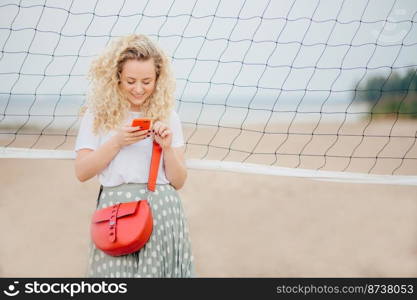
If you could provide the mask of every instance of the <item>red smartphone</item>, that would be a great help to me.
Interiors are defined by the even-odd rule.
[[[137,119],[134,119],[131,126],[134,127],[140,126],[141,127],[140,130],[149,130],[151,128],[152,124],[152,119],[148,118],[141,118]]]

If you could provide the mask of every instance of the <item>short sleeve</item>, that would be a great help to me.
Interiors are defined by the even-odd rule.
[[[93,130],[94,118],[93,114],[88,110],[87,110],[81,120],[78,134],[75,145],[75,152],[85,148],[95,150],[97,149],[99,145],[100,139],[99,135],[94,134]]]
[[[184,146],[184,138],[183,134],[182,125],[178,115],[175,111],[171,111],[170,122],[170,130],[171,128],[173,134],[172,138],[172,142],[171,146],[175,148],[178,147]]]

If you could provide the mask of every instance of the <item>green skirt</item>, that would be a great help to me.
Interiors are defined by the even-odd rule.
[[[98,209],[104,208],[115,204],[143,199],[148,199],[152,211],[154,223],[153,231],[149,241],[137,252],[130,254],[116,257],[108,255],[98,249],[91,243],[87,273],[88,277],[133,278],[154,277],[158,278],[175,277],[195,277],[195,273],[187,223],[180,198],[176,190],[169,184],[157,185],[155,192],[149,192],[146,184],[130,183],[112,187],[104,187],[99,198]]]

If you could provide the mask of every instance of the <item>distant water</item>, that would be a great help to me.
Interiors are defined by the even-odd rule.
[[[366,116],[368,109],[365,103],[351,103],[351,100],[318,98],[291,99],[253,98],[246,97],[226,99],[226,97],[217,96],[217,97],[201,99],[185,98],[176,101],[176,109],[183,123],[215,126],[220,125],[239,126],[244,123],[246,125],[255,124],[301,122],[307,123],[314,122],[339,122],[343,120],[347,122],[355,122]],[[0,129],[13,128],[18,128],[25,124],[25,128],[33,127],[62,128],[78,128],[78,112],[84,101],[84,97],[68,95],[61,96],[41,95],[36,97],[32,96],[28,97],[0,95]]]
[[[265,104],[253,103],[249,106],[233,105],[213,105],[209,103],[177,103],[177,109],[183,122],[210,125],[239,125],[243,123],[247,125],[265,123],[279,123],[300,122],[304,123],[319,122],[339,122],[343,120],[347,122],[357,122],[367,115],[367,105],[362,103],[360,104],[356,103],[352,104],[348,101],[333,102],[303,101],[299,106],[298,102],[283,101],[273,105],[273,103]]]

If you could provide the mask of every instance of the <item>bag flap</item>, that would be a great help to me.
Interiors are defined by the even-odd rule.
[[[114,210],[114,206],[111,206],[106,208],[100,209],[95,211],[93,215],[92,220],[93,223],[97,223],[109,220],[112,214],[113,208]],[[117,215],[117,219],[128,215],[134,214],[138,206],[138,201],[133,201],[135,202],[122,203],[120,204]]]
[[[135,202],[122,203],[119,208],[117,216],[117,218],[123,217],[129,215],[134,214],[138,206],[138,202],[140,201],[133,201]]]

